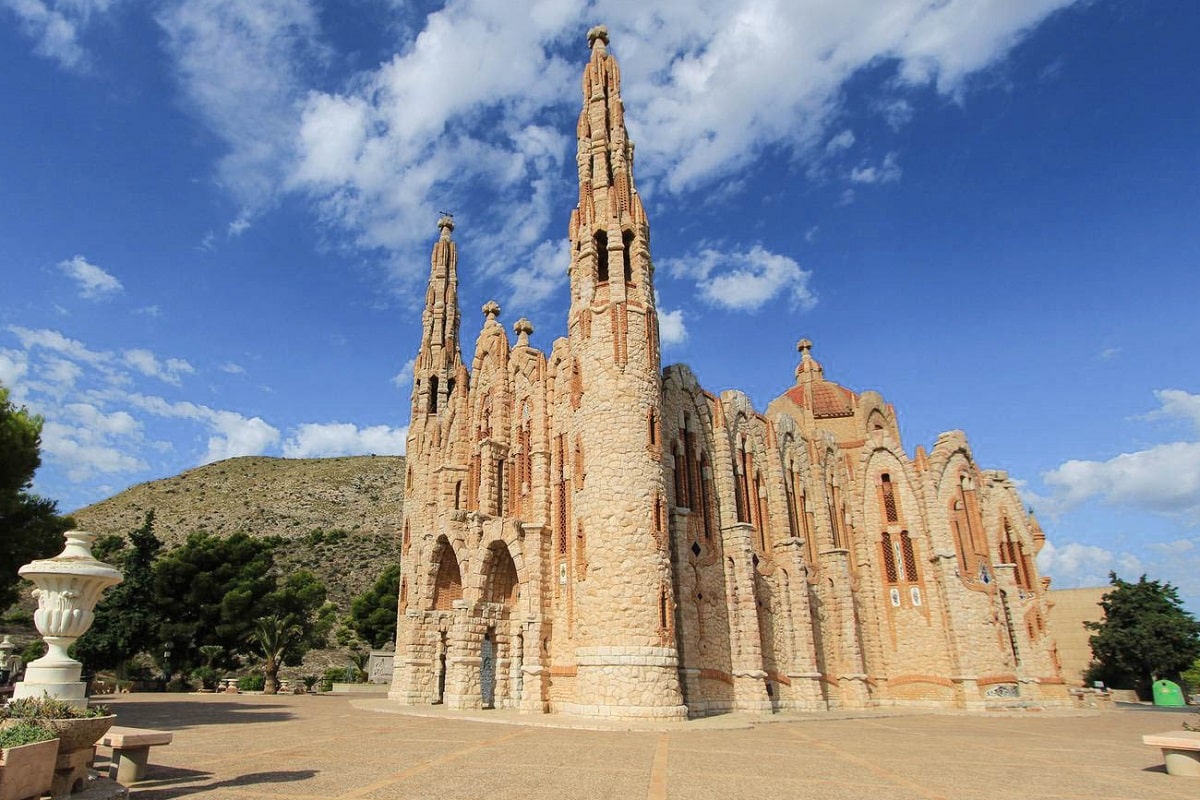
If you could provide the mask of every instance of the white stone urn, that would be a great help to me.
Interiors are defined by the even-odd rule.
[[[35,584],[33,595],[39,602],[33,621],[49,647],[46,655],[27,664],[24,681],[15,685],[13,699],[50,697],[70,702],[80,707],[86,706],[85,685],[80,680],[82,664],[68,655],[67,650],[93,624],[95,607],[104,590],[123,581],[122,574],[114,567],[95,559],[90,550],[96,535],[80,531],[70,531],[65,534],[66,545],[62,552],[53,558],[34,561],[21,567],[17,572]]]

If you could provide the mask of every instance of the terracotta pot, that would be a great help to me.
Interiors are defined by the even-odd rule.
[[[0,800],[22,800],[29,797],[42,795],[50,791],[55,773],[59,740],[53,739],[48,741],[8,748],[0,749]]]
[[[115,722],[116,714],[100,717],[73,719],[61,719],[39,718],[32,721],[57,733],[60,743],[57,751],[64,753],[90,747],[102,737]],[[10,719],[0,722],[0,728],[7,727],[23,720]]]

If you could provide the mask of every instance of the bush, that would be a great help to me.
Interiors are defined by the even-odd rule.
[[[57,734],[46,728],[35,724],[22,722],[5,728],[0,729],[0,748],[9,748],[51,740],[57,738]]]
[[[67,719],[90,718],[106,716],[110,713],[107,707],[99,705],[79,708],[68,702],[47,697],[39,698],[23,698],[12,701],[0,708],[0,719],[15,719],[31,722],[38,719]]]
[[[307,691],[311,692],[320,680],[320,676],[310,674],[308,675],[304,675],[301,679],[306,690]]]
[[[220,679],[220,675],[216,669],[210,666],[203,667],[199,667],[192,671],[191,677],[200,682],[203,689],[210,690],[215,690]]]
[[[237,684],[240,691],[262,691],[265,686],[265,677],[260,674],[253,674],[239,678]]]

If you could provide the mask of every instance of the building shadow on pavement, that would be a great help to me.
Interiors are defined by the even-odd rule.
[[[163,701],[126,703],[104,700],[104,704],[117,716],[119,725],[177,731],[200,726],[236,724],[283,722],[291,720],[295,715],[283,705],[255,703],[222,702],[194,703]]]
[[[215,792],[223,788],[250,787],[258,785],[286,783],[309,780],[319,773],[315,770],[275,771],[251,773],[220,781],[199,783],[212,774],[193,770],[170,768],[153,768],[147,779],[132,786],[131,797],[141,800],[166,800],[204,792]]]

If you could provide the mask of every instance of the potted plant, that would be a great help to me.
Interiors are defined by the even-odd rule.
[[[66,753],[93,746],[115,722],[116,716],[103,706],[77,707],[65,701],[45,697],[40,699],[24,698],[12,701],[0,709],[0,730],[23,723],[39,725],[50,730],[60,739],[59,752]]]
[[[40,796],[51,790],[53,783],[59,742],[52,731],[42,726],[25,722],[19,723],[0,729],[0,800],[21,800],[33,796]]]
[[[61,797],[82,789],[86,783],[89,769],[94,759],[94,745],[115,722],[116,716],[102,706],[79,707],[65,701],[44,697],[40,699],[22,698],[11,702],[0,710],[0,731],[23,724],[33,724],[50,730],[58,741],[51,790],[54,796]]]

